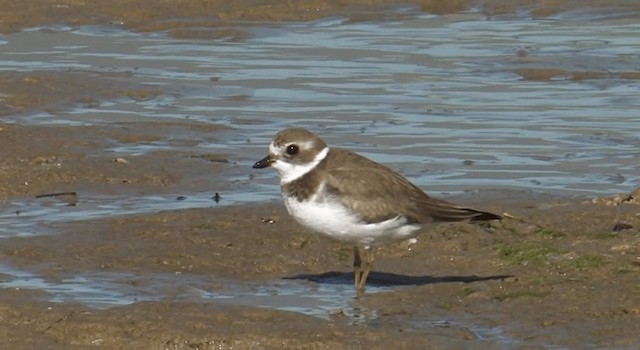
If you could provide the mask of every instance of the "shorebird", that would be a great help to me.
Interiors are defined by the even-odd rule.
[[[331,148],[316,134],[301,128],[288,128],[277,133],[269,147],[269,155],[254,164],[253,168],[274,168],[279,174],[282,194],[286,208],[292,217],[302,225],[323,235],[353,245],[354,282],[357,296],[364,295],[366,281],[375,260],[371,247],[414,238],[430,226],[442,222],[499,220],[502,216],[487,212],[468,208],[430,197],[424,191],[390,168],[346,149]]]

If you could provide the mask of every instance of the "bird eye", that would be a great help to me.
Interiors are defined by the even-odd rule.
[[[299,149],[299,148],[297,145],[293,144],[291,145],[289,145],[286,149],[286,153],[291,156],[292,156],[298,153]]]

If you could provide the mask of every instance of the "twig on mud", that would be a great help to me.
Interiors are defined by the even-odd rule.
[[[524,222],[524,220],[520,218],[510,214],[506,212],[505,211],[502,215],[503,217],[513,219],[519,221]]]
[[[53,322],[44,330],[41,332],[43,333],[47,332],[50,329],[55,325],[66,320],[76,313],[76,311],[71,311],[71,312],[57,320]]]
[[[74,191],[69,191],[71,192],[66,192],[50,193],[38,195],[37,194],[35,198],[46,198],[50,197],[69,196],[77,196],[77,193]]]
[[[503,218],[511,219],[524,224],[532,225],[540,229],[544,229],[544,226],[534,223],[513,215],[506,212],[505,212],[502,214]]]

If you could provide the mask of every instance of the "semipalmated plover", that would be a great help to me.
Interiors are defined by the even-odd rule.
[[[366,281],[374,260],[371,246],[402,241],[415,237],[428,226],[440,222],[491,220],[502,219],[499,215],[458,206],[429,196],[425,192],[391,169],[346,149],[329,148],[321,138],[306,129],[290,128],[278,132],[269,146],[269,155],[254,164],[253,168],[273,167],[278,171],[283,198],[289,213],[301,224],[321,234],[353,245],[356,296],[363,296]]]

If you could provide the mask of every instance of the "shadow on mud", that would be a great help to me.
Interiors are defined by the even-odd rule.
[[[453,276],[431,276],[427,275],[421,276],[414,276],[382,272],[376,272],[372,271],[367,281],[368,285],[381,287],[386,286],[423,285],[441,283],[451,283],[456,282],[469,283],[492,280],[502,280],[514,277],[513,275],[502,275],[480,276],[473,275]],[[301,274],[283,278],[293,280],[306,280],[323,284],[353,284],[353,273],[349,272],[343,272],[331,271],[320,274]]]

